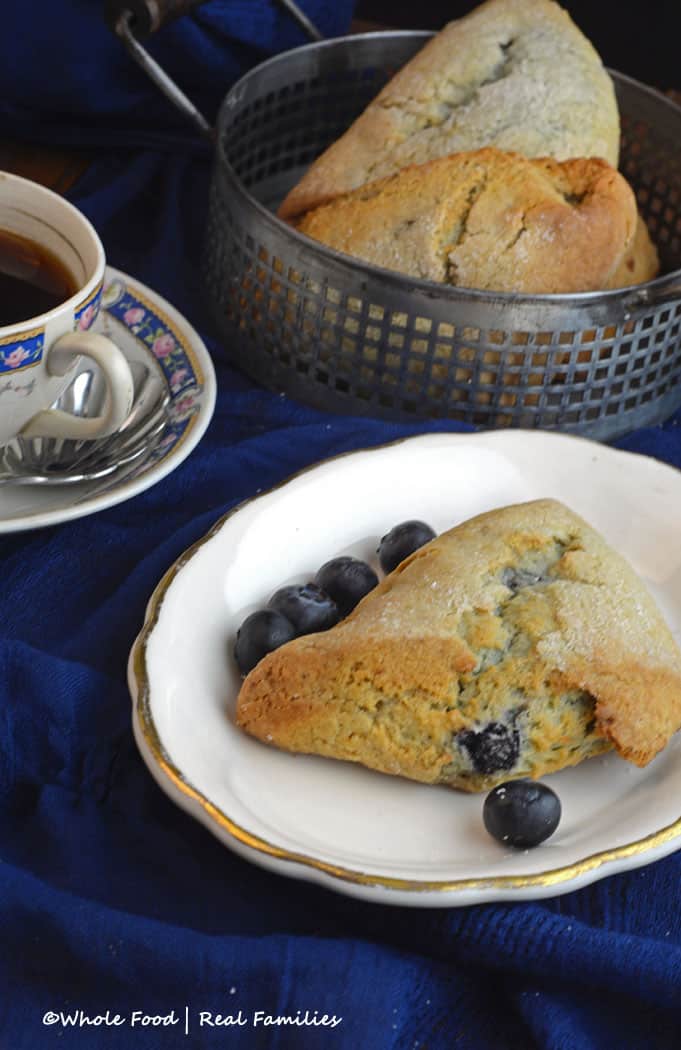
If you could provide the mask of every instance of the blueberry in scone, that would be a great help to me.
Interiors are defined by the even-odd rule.
[[[681,725],[681,654],[650,594],[628,564],[583,520],[557,501],[541,500],[488,512],[454,528],[417,550],[365,597],[349,617],[325,633],[298,638],[266,656],[245,679],[237,703],[237,722],[245,731],[280,748],[355,761],[382,772],[474,791],[487,790],[503,781],[542,776],[614,747],[621,756],[640,766],[651,760]]]

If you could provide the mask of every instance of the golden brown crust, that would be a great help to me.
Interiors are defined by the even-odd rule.
[[[405,561],[363,600],[351,616],[326,633],[300,638],[269,655],[247,676],[238,699],[237,721],[248,733],[279,747],[360,762],[372,768],[430,783],[443,783],[469,790],[482,790],[512,776],[540,776],[613,746],[624,757],[640,765],[650,761],[681,725],[681,654],[650,595],[630,567],[581,518],[556,501],[542,500],[485,513],[447,532]],[[490,727],[518,752],[497,769],[475,767],[473,743]]]
[[[490,148],[452,155],[408,168],[356,190],[304,215],[298,222],[298,230],[340,251],[408,275],[463,287],[506,292],[533,293],[581,292],[615,287],[631,257],[646,259],[645,226],[639,228],[639,246],[634,251],[637,215],[635,198],[625,179],[602,159],[580,158],[559,162],[549,158],[528,159],[519,154]],[[648,276],[646,261],[640,269]]]
[[[644,220],[639,213],[634,240],[629,250],[625,254],[620,265],[614,275],[611,284],[612,288],[628,287],[643,283],[656,277],[660,270],[659,256],[656,248],[652,241]]]
[[[488,0],[468,15],[447,25],[390,81],[345,134],[319,157],[279,208],[280,217],[290,219],[355,188],[415,163],[421,163],[450,153],[477,149],[489,145],[530,156],[550,156],[560,158],[600,156],[616,166],[619,152],[619,117],[612,83],[596,51],[571,20],[567,12],[551,0]]]

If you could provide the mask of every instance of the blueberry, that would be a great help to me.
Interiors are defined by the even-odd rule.
[[[458,734],[459,743],[468,751],[476,773],[488,774],[511,769],[518,758],[520,741],[518,731],[498,722],[492,722],[479,731],[467,730]]]
[[[526,570],[508,567],[503,570],[501,577],[501,582],[515,594],[522,588],[535,586],[537,584],[546,582],[546,578],[540,575]]]
[[[327,562],[319,569],[314,582],[327,593],[336,604],[342,617],[347,616],[364,596],[378,584],[378,578],[375,572],[367,563],[348,556],[341,556]]]
[[[483,807],[483,819],[485,827],[491,836],[504,844],[520,849],[532,848],[544,841],[557,829],[561,816],[561,803],[556,793],[544,784],[523,780],[517,780],[498,785],[486,797]]]
[[[268,607],[282,614],[293,626],[298,635],[307,634],[326,630],[339,621],[339,609],[329,595],[313,582],[303,585],[286,586],[276,591],[268,603]]]
[[[385,573],[390,573],[408,556],[435,538],[436,534],[426,523],[416,520],[412,520],[397,525],[392,529],[381,539],[378,551],[380,564]]]
[[[249,615],[243,622],[237,632],[234,654],[239,669],[243,675],[248,674],[264,656],[295,637],[295,629],[288,619],[275,610],[260,610]]]

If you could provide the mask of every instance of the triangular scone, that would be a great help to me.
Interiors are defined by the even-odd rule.
[[[582,158],[558,162],[549,158],[529,159],[519,154],[487,148],[466,153],[462,152],[401,170],[397,174],[374,182],[307,213],[298,223],[299,231],[339,251],[407,275],[456,286],[513,293],[546,294],[601,290],[651,279],[657,272],[657,256],[644,222],[638,218],[634,193],[623,176],[599,158]]]
[[[285,749],[356,761],[383,772],[477,792],[512,777],[539,777],[612,747],[637,765],[647,764],[681,725],[681,654],[650,595],[628,564],[586,523],[558,501],[542,500],[487,512],[452,529],[412,555],[363,600],[351,616],[327,632],[298,638],[265,657],[245,679],[238,700],[237,723],[255,737]]]
[[[620,135],[619,116],[613,84],[595,49],[575,25],[567,12],[551,0],[488,0],[467,15],[450,23],[429,42],[395,75],[345,133],[316,160],[280,206],[279,215],[288,220],[371,181],[392,174],[405,167],[457,152],[492,146],[534,157],[550,156],[560,160],[578,157],[601,157],[617,167]]]

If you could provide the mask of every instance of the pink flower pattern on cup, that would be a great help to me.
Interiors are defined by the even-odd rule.
[[[42,359],[45,348],[45,332],[43,327],[32,333],[25,333],[15,340],[7,342],[0,342],[0,374],[9,373],[16,370],[25,370],[39,363]],[[74,312],[74,326],[79,329],[86,329],[90,327],[97,315],[99,308],[102,289],[98,289],[93,298]]]
[[[79,309],[76,310],[75,317],[75,325],[77,329],[83,331],[89,329],[94,322],[98,314],[101,302],[101,296],[102,292],[100,287],[92,299]]]
[[[3,353],[3,363],[6,369],[11,369],[19,367],[23,364],[30,355],[26,349],[21,345],[15,347],[11,351]]]
[[[94,304],[90,304],[81,312],[78,322],[78,328],[81,330],[85,330],[90,327],[95,317],[96,309]]]

